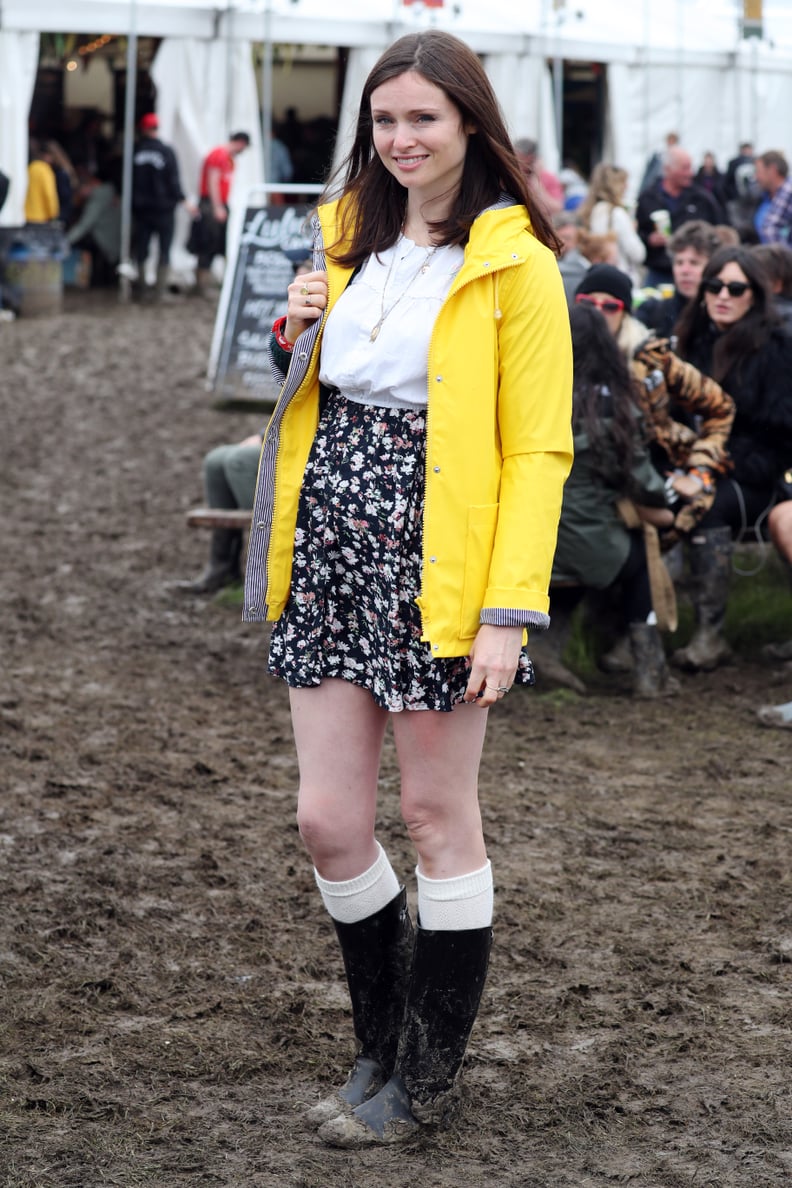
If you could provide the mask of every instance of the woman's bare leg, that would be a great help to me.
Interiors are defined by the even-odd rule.
[[[317,871],[325,879],[336,881],[351,879],[372,867],[378,853],[374,838],[379,766],[388,713],[376,705],[368,691],[340,679],[326,679],[318,687],[290,689],[291,712],[300,773],[297,817],[301,836]]]
[[[407,711],[393,715],[393,730],[401,771],[403,817],[419,858],[419,871],[430,879],[448,879],[480,869],[487,861],[478,800],[478,774],[486,727],[487,711],[474,705],[462,704],[450,712],[430,711]]]

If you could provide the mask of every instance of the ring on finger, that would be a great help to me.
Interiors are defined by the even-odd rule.
[[[311,300],[310,296],[306,296],[305,300],[305,304],[306,306],[310,306],[311,304]]]
[[[307,285],[303,284],[300,290],[301,295],[306,296],[308,295],[310,291]]]

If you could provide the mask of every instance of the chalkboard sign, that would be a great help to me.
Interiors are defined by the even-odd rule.
[[[298,263],[311,257],[311,241],[308,223],[309,205],[277,205],[247,206],[232,276],[226,279],[218,312],[217,351],[210,377],[217,403],[224,407],[271,405],[278,393],[272,377],[267,347],[273,320],[286,313],[286,291]]]

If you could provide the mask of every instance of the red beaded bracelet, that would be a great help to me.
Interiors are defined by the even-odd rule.
[[[291,353],[293,349],[293,344],[285,337],[284,332],[285,325],[287,319],[285,315],[274,322],[272,329],[278,346],[287,353]]]

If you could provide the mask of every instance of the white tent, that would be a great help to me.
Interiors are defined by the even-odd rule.
[[[604,63],[607,71],[605,156],[626,167],[635,183],[647,157],[674,128],[697,160],[708,149],[723,163],[744,138],[763,148],[792,149],[788,115],[792,107],[792,6],[788,0],[765,0],[763,39],[741,40],[739,23],[743,5],[732,0],[646,0],[640,5],[616,5],[607,0],[485,0],[457,0],[438,9],[394,0],[348,0],[332,7],[326,0],[2,0],[0,7],[0,166],[14,178],[25,169],[26,121],[35,67],[37,36],[42,31],[129,33],[165,38],[154,67],[163,136],[175,145],[188,173],[204,150],[225,136],[234,122],[256,133],[258,120],[249,42],[345,46],[351,50],[339,132],[345,137],[362,77],[376,53],[406,29],[433,23],[457,33],[483,56],[514,135],[537,135],[547,166],[558,167],[557,118],[553,103],[552,66],[564,60]],[[243,156],[240,184],[261,182],[260,151]],[[7,222],[20,221],[18,185],[1,217]]]

